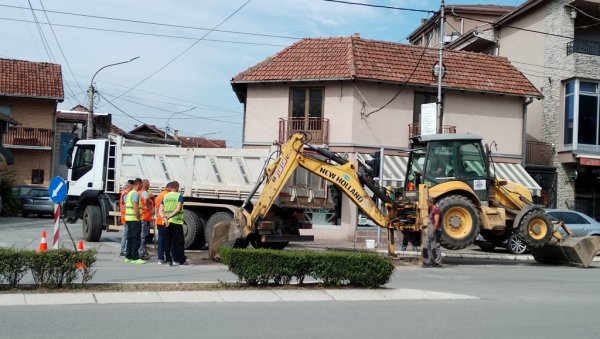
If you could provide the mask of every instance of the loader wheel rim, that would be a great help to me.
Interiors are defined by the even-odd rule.
[[[548,229],[546,223],[543,219],[541,219],[535,218],[537,219],[532,219],[528,226],[528,231],[529,237],[530,237],[535,240],[540,240],[544,239],[548,231]]]
[[[471,215],[467,209],[460,207],[452,207],[446,211],[443,220],[444,229],[446,230],[447,234],[454,238],[461,238],[467,236],[472,231],[473,227],[473,220]]]

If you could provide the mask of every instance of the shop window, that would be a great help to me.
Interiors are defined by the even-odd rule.
[[[565,145],[569,145],[574,149],[586,149],[592,151],[598,151],[600,144],[600,96],[599,85],[597,82],[585,81],[574,79],[565,83],[564,91],[565,95],[564,100],[564,123],[563,130],[564,136],[563,140]]]

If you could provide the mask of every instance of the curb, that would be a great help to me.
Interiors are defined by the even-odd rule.
[[[157,303],[227,303],[260,302],[308,302],[323,301],[332,302],[355,301],[430,300],[480,300],[474,296],[442,292],[410,289],[400,288],[402,289],[383,289],[379,290],[357,289],[330,289],[306,291],[302,290],[233,290],[211,291],[173,291],[151,292],[107,292],[85,293],[55,293],[33,294],[0,294],[0,306],[80,305],[101,304],[134,304]]]

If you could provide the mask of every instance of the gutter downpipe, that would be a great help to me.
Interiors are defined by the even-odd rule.
[[[532,103],[534,99],[533,97],[526,97],[526,99],[524,103],[523,104],[523,115],[522,136],[522,158],[521,163],[524,168],[526,164],[527,149],[526,151],[527,126],[527,121],[528,105]]]

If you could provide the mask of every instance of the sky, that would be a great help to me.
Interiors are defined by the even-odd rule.
[[[243,108],[231,88],[230,81],[232,77],[267,58],[304,37],[326,37],[349,36],[357,32],[364,38],[407,43],[406,38],[428,14],[422,13],[335,3],[319,0],[105,0],[101,1],[61,0],[0,0],[0,58],[58,63],[62,65],[65,99],[58,109],[69,110],[79,104],[88,107],[87,90],[95,73],[104,66],[138,57],[130,62],[105,68],[95,76],[94,85],[98,94],[94,99],[94,111],[112,113],[114,124],[127,131],[144,122],[163,129],[167,126],[182,135],[226,140],[228,147],[241,147]],[[354,0],[370,4],[438,11],[440,0]],[[449,1],[445,4],[482,4],[519,5],[522,0],[463,0]]]

